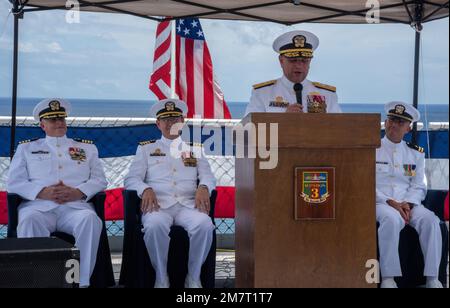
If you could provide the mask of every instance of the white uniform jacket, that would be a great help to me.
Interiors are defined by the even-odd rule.
[[[200,146],[190,146],[183,142],[180,137],[173,141],[163,137],[159,140],[150,142],[143,142],[138,146],[135,158],[130,167],[129,173],[125,179],[125,187],[129,190],[136,190],[140,198],[146,188],[151,188],[155,191],[156,197],[161,208],[168,208],[178,203],[190,208],[195,208],[195,195],[198,185],[206,185],[210,192],[214,189],[216,181],[209,164]],[[175,151],[171,148],[174,144],[178,145]],[[180,151],[182,143],[184,147],[184,151]],[[193,151],[194,157],[188,157]]]
[[[87,196],[86,200],[90,199],[97,193],[102,191],[106,188],[107,184],[102,164],[98,157],[98,151],[95,145],[88,143],[67,138],[66,136],[62,137],[47,137],[46,138],[34,140],[19,145],[10,166],[7,184],[7,191],[10,193],[16,193],[28,201],[22,203],[21,208],[31,206],[40,211],[50,211],[56,207],[61,206],[51,201],[37,199],[37,195],[46,187],[57,184],[61,181],[66,185],[80,190]],[[81,209],[92,206],[84,201],[76,201],[64,204],[64,206]]]
[[[376,150],[376,202],[384,205],[389,198],[398,202],[407,202],[416,205],[420,205],[425,198],[427,189],[427,181],[425,173],[425,157],[422,149],[416,146],[410,146],[404,141],[397,144],[392,142],[385,136],[381,142],[381,147]]]
[[[282,78],[258,85],[255,85],[251,96],[249,105],[247,107],[245,115],[254,112],[284,112],[289,105],[297,103],[296,94],[293,88],[294,84],[284,76]],[[312,99],[317,98],[325,102],[327,107],[326,109],[327,113],[342,113],[341,109],[338,103],[338,98],[334,87],[312,82],[308,80],[304,80],[302,83],[303,87],[302,94],[302,99],[303,111],[307,113],[307,102]]]

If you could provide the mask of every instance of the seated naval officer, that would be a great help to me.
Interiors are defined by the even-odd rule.
[[[430,288],[443,288],[438,279],[438,275],[442,248],[442,240],[438,217],[432,212],[424,207],[421,203],[425,198],[427,189],[427,181],[425,173],[425,157],[423,149],[413,144],[403,141],[404,136],[411,130],[411,123],[419,120],[421,114],[413,106],[400,102],[392,102],[385,105],[387,116],[385,123],[385,136],[381,142],[381,147],[376,150],[376,216],[380,225],[378,231],[381,274],[383,278],[381,284],[381,288],[397,288],[394,277],[402,276],[399,254],[399,242],[400,232],[407,223],[418,232],[425,263],[424,274],[427,278],[426,286]]]
[[[163,134],[160,140],[141,142],[137,149],[136,156],[130,167],[129,173],[125,180],[125,188],[131,190],[136,190],[142,200],[141,207],[143,214],[142,220],[145,243],[154,269],[156,273],[155,288],[169,288],[169,280],[167,272],[167,264],[170,239],[169,234],[171,225],[181,225],[188,233],[190,241],[188,272],[185,282],[185,287],[192,288],[202,287],[200,280],[201,268],[206,259],[212,244],[214,226],[208,214],[210,207],[210,193],[215,187],[215,179],[207,160],[202,154],[202,149],[197,146],[191,146],[182,141],[180,135],[180,129],[187,111],[187,105],[181,100],[169,99],[158,102],[151,107],[151,117],[157,118],[156,125]],[[184,151],[176,153],[180,145],[184,147]]]
[[[319,38],[312,33],[305,31],[291,31],[280,36],[273,42],[273,50],[279,54],[279,60],[283,73],[281,78],[254,85],[250,101],[246,109],[246,115],[253,112],[293,112],[326,113],[340,113],[341,109],[339,105],[335,87],[316,82],[312,82],[307,79],[313,54],[319,44]]]
[[[7,184],[8,193],[17,193],[26,200],[19,206],[17,234],[19,238],[49,237],[51,233],[58,231],[72,234],[80,251],[80,287],[87,287],[96,262],[97,253],[102,227],[102,222],[95,212],[92,205],[88,200],[105,189],[107,185],[101,161],[99,161],[97,147],[88,141],[66,138],[67,127],[65,119],[70,111],[70,102],[60,99],[45,99],[37,104],[33,112],[34,118],[40,122],[40,126],[46,134],[46,138],[24,141],[19,145],[10,166]]]

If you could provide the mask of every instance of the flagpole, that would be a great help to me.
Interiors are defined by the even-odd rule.
[[[170,73],[171,79],[171,98],[174,99],[176,98],[176,85],[175,87],[176,79],[176,28],[176,21],[172,19],[171,24],[171,75]]]

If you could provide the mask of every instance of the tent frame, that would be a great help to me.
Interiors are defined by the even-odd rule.
[[[210,10],[210,12],[203,13],[195,15],[184,15],[171,18],[159,18],[135,13],[113,7],[109,5],[134,2],[140,2],[143,0],[107,0],[100,2],[91,2],[88,0],[78,0],[80,7],[97,7],[111,12],[127,14],[156,21],[170,20],[197,17],[196,18],[207,17],[211,15],[224,13],[252,19],[256,21],[266,21],[288,25],[311,22],[318,22],[345,16],[354,16],[365,17],[370,8],[354,11],[350,11],[324,6],[302,1],[288,0],[279,0],[267,3],[248,6],[240,6],[229,9],[225,9],[209,5],[200,4],[185,0],[172,0],[172,2],[188,5],[194,7]],[[283,22],[273,19],[248,14],[241,12],[246,10],[265,7],[269,7],[287,3],[291,3],[298,6],[302,6],[330,12],[330,15],[308,19],[303,19],[292,22]],[[426,16],[422,16],[424,21],[428,21],[441,10],[449,7],[449,2],[442,4],[435,3],[429,0],[402,0],[402,3],[390,4],[391,5],[380,6],[380,11],[404,6],[409,13],[410,23],[394,18],[388,18],[380,16],[381,21],[396,23],[409,24],[413,21],[412,15],[409,11],[408,6],[415,4],[423,7],[424,4],[436,7],[436,9]],[[45,11],[59,9],[66,9],[65,6],[52,7],[44,6],[35,6],[32,8],[23,9],[23,12]],[[23,0],[23,6],[27,5],[30,0]],[[12,1],[21,1],[19,0],[9,0]]]
[[[161,18],[139,14],[109,6],[115,4],[134,2],[138,2],[142,0],[107,0],[100,2],[94,3],[87,0],[78,0],[80,7],[98,7],[111,12],[126,14],[159,22],[165,20],[173,20],[194,17],[207,17],[214,14],[223,13],[231,14],[240,17],[250,18],[256,21],[265,21],[288,25],[311,22],[324,22],[333,18],[345,16],[364,16],[371,8],[355,11],[349,11],[317,5],[303,1],[289,0],[280,0],[258,5],[237,7],[230,9],[224,9],[212,6],[194,3],[187,0],[173,0],[171,1],[211,10],[211,12],[204,13],[196,15],[187,15],[170,18]],[[413,87],[413,106],[418,108],[419,88],[420,46],[422,23],[431,20],[433,16],[443,9],[449,9],[449,1],[443,4],[438,4],[428,0],[402,0],[402,3],[388,5],[380,7],[380,11],[396,7],[404,6],[409,15],[409,22],[380,16],[381,21],[405,24],[411,25],[415,30],[414,82]],[[11,133],[10,140],[10,159],[14,156],[16,129],[17,101],[18,65],[19,19],[24,19],[24,13],[42,11],[61,9],[68,9],[64,6],[52,7],[40,6],[36,6],[25,8],[29,0],[9,0],[13,5],[12,12],[14,16],[13,65],[12,108]],[[302,6],[329,11],[330,15],[314,18],[299,20],[289,23],[244,13],[241,11],[263,7],[268,7],[286,3],[291,3],[294,5]],[[433,6],[437,8],[426,16],[423,13],[425,4]],[[413,131],[412,142],[416,143],[417,137],[417,124],[414,122]],[[414,13],[410,11],[409,5],[415,5]]]

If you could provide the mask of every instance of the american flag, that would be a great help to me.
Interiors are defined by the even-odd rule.
[[[231,115],[224,99],[224,96],[214,75],[212,62],[210,54],[200,22],[197,18],[191,18],[189,19],[181,19],[176,21],[176,71],[175,92],[179,98],[187,103],[188,109],[188,118],[192,118],[195,116],[208,119],[214,118],[219,119],[230,119]],[[170,98],[171,38],[171,28],[169,20],[161,23],[157,26],[156,37],[156,41],[153,73],[150,80],[150,88],[159,99]]]
[[[153,73],[150,79],[149,89],[161,100],[170,97],[171,91],[170,89],[171,83],[171,29],[169,20],[158,24],[156,32],[156,38],[153,67]]]

